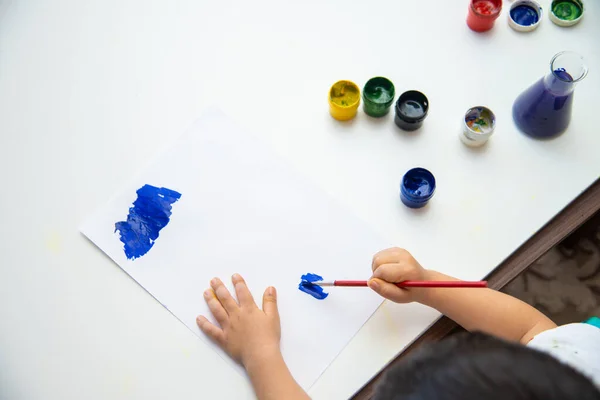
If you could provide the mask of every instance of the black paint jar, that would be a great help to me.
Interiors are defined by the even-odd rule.
[[[398,99],[395,106],[395,116],[394,120],[396,125],[403,130],[412,131],[420,128],[427,115],[429,103],[427,97],[421,92],[412,90],[403,93]]]

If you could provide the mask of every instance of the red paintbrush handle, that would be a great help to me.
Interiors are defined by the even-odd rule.
[[[346,286],[353,287],[368,286],[367,281],[363,280],[335,280],[334,282],[334,286]]]
[[[397,287],[421,287],[454,288],[487,288],[487,281],[405,281],[396,283]],[[351,280],[334,280],[334,286],[342,286],[361,287],[367,286],[367,281]]]

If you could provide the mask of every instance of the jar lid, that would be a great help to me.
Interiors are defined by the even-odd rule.
[[[550,7],[549,16],[552,22],[559,26],[568,27],[577,24],[582,19],[584,12],[583,0],[553,0]]]
[[[543,13],[542,8],[539,3],[533,0],[516,0],[511,6],[508,15],[508,22],[510,27],[517,31],[524,32],[529,32],[535,30],[539,25],[542,19],[542,15]]]

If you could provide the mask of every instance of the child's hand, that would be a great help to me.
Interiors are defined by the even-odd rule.
[[[400,248],[392,248],[378,252],[373,258],[372,268],[373,274],[371,278],[368,282],[368,286],[383,297],[398,303],[406,303],[418,300],[418,295],[422,290],[422,288],[400,288],[393,284],[394,283],[410,280],[427,280],[427,272],[413,257],[408,251]]]
[[[277,307],[275,287],[268,287],[264,294],[262,310],[258,308],[242,277],[238,274],[234,274],[232,278],[239,304],[231,295],[220,279],[214,278],[210,281],[211,288],[204,291],[204,297],[211,312],[221,327],[212,324],[203,316],[197,316],[197,323],[200,329],[213,340],[236,361],[240,363],[248,370],[248,364],[263,361],[267,358],[280,355],[280,321]]]

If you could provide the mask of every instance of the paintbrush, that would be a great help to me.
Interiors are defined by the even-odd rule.
[[[402,281],[394,284],[401,288],[419,287],[440,288],[487,288],[487,281]],[[308,282],[308,283],[319,286],[332,286],[355,287],[364,287],[368,286],[366,280],[336,280],[332,281],[320,281]]]

